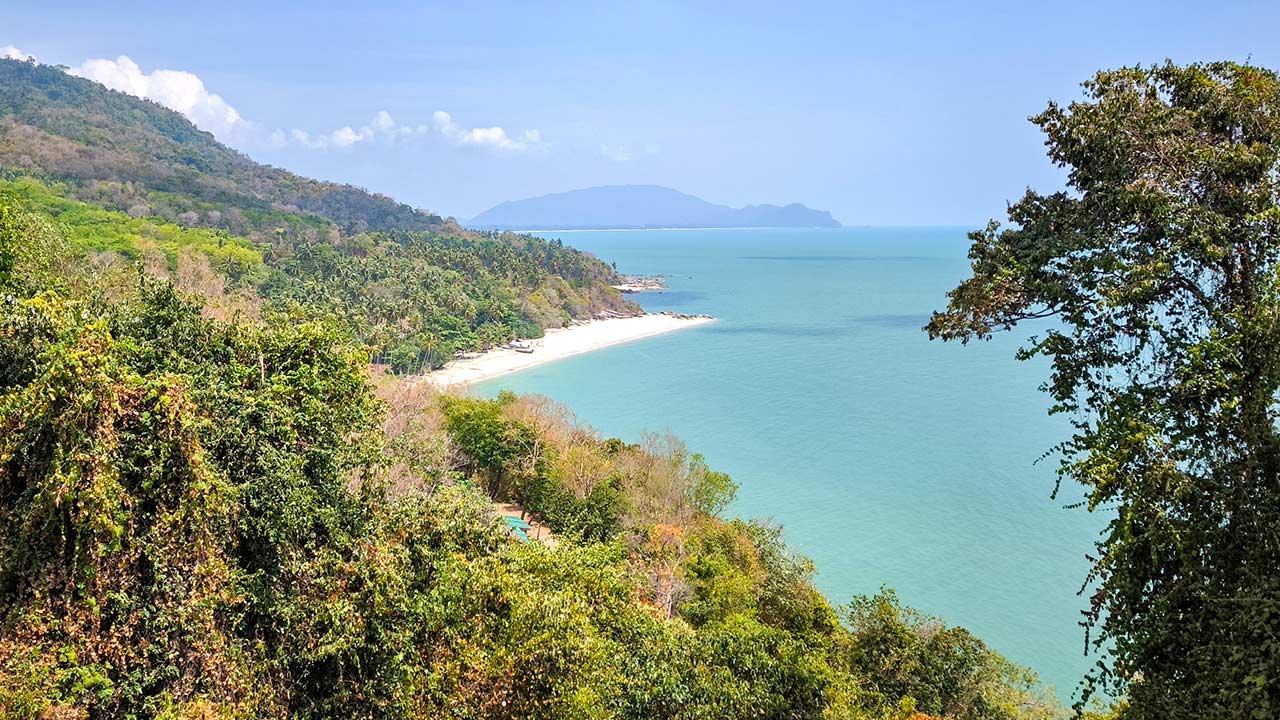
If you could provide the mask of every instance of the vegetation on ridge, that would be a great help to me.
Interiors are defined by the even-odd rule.
[[[1028,673],[1007,663],[966,631],[911,613],[888,591],[835,610],[811,585],[812,564],[786,548],[776,527],[719,518],[735,485],[671,438],[602,439],[545,399],[504,396],[491,400],[439,396],[427,385],[369,373],[366,353],[336,323],[275,317],[217,319],[173,284],[89,264],[48,218],[0,199],[0,716],[16,718],[408,718],[907,718],[917,713],[956,718],[1049,718],[1059,710]],[[516,542],[493,513],[492,499],[519,500],[551,525],[561,540],[556,548]]]

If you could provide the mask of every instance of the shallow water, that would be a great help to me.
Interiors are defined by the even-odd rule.
[[[487,396],[504,389],[545,394],[565,403],[601,432],[633,441],[642,431],[670,429],[741,485],[732,514],[773,519],[784,526],[787,541],[816,561],[818,586],[835,604],[889,585],[910,605],[970,629],[1011,659],[1033,668],[1066,699],[1092,660],[1083,656],[1083,633],[1077,624],[1085,601],[1076,594],[1088,566],[1085,559],[1103,519],[1063,507],[1081,495],[1074,487],[1052,500],[1055,460],[1035,461],[1070,430],[1064,419],[1046,416],[1047,399],[1036,389],[1048,372],[1045,362],[1017,362],[1012,354],[1029,331],[967,346],[930,342],[920,328],[968,270],[964,229],[712,230],[543,233],[592,252],[627,273],[669,275],[667,291],[632,296],[648,309],[713,314],[716,323],[583,355],[490,381],[476,388]]]

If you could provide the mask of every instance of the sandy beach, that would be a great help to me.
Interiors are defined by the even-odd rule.
[[[561,329],[548,330],[543,338],[524,342],[533,348],[533,353],[523,353],[508,349],[494,349],[474,357],[455,360],[425,376],[430,381],[441,386],[467,385],[586,352],[687,328],[713,321],[710,317],[686,316],[653,313],[633,317],[597,320]]]

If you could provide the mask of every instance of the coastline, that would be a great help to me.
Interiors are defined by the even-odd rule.
[[[638,316],[595,320],[565,328],[548,330],[543,338],[526,341],[533,349],[533,353],[524,353],[506,348],[496,348],[472,357],[453,360],[440,369],[425,374],[426,380],[438,386],[465,386],[587,352],[713,322],[714,318],[707,316],[694,316],[665,313],[649,313]]]
[[[664,276],[658,275],[654,276],[624,275],[620,284],[610,286],[625,294],[665,290],[666,288]]]

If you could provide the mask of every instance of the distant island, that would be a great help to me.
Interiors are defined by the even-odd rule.
[[[711,203],[694,196],[656,185],[615,185],[589,188],[502,203],[480,214],[465,224],[474,229],[583,229],[777,227],[842,227],[828,212],[811,209],[797,203],[781,206],[766,204],[736,208]]]

